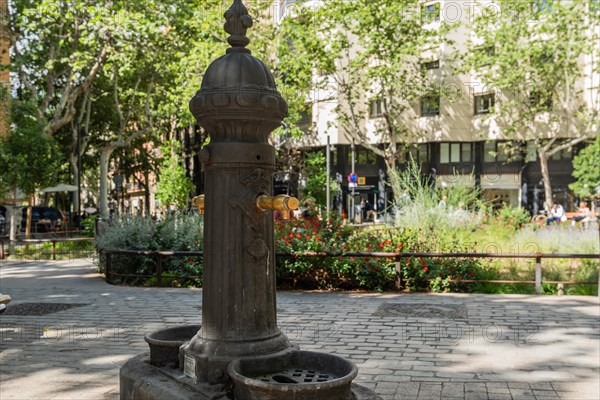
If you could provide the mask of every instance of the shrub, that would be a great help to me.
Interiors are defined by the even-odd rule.
[[[406,259],[403,263],[403,275],[406,280],[406,287],[412,291],[422,291],[431,290],[435,292],[464,292],[472,288],[471,284],[456,282],[450,282],[451,280],[472,279],[477,279],[481,268],[479,260],[471,258],[422,258],[412,257]]]
[[[134,216],[128,216],[117,220],[110,224],[105,233],[96,239],[96,246],[101,249],[168,251],[198,251],[202,249],[202,243],[203,223],[201,218],[194,214],[170,213],[164,220],[155,221],[148,217]],[[136,284],[143,284],[156,272],[156,264],[154,258],[147,256],[125,255],[113,254],[111,258],[110,272],[114,274],[135,275],[142,275],[142,277],[127,279],[127,283]],[[172,257],[163,257],[162,270],[164,274],[179,277],[189,274],[190,275],[201,276],[201,259],[193,260],[182,267],[180,261]],[[99,271],[105,271],[106,263],[106,258],[103,254],[99,260]],[[114,279],[115,284],[126,280],[126,279]],[[185,285],[189,283],[183,279],[179,285]],[[201,278],[196,278],[192,281],[201,283]]]

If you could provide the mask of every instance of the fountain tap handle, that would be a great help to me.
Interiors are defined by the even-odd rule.
[[[192,205],[198,208],[198,214],[200,215],[204,215],[204,195],[198,195],[200,196],[195,196],[192,200]]]
[[[256,198],[256,206],[260,209],[264,211],[269,210],[276,210],[281,211],[283,219],[289,219],[290,215],[290,211],[298,208],[299,204],[299,200],[296,198],[291,196],[283,195],[271,196],[261,195]]]

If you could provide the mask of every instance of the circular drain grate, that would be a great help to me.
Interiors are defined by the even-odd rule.
[[[469,318],[468,317],[467,307],[463,304],[445,304],[423,303],[384,303],[378,307],[374,315],[385,317],[405,317],[428,318],[461,319]]]
[[[271,383],[294,384],[326,382],[339,378],[336,375],[329,373],[305,369],[287,369],[289,370],[280,371],[255,377],[254,379]]]
[[[90,304],[72,303],[21,303],[19,304],[10,304],[3,315],[6,316],[10,315],[33,316],[41,316],[67,310],[73,308],[85,306]]]

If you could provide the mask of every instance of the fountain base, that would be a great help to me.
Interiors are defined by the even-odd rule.
[[[206,383],[198,383],[184,374],[182,369],[167,366],[157,367],[150,363],[149,353],[145,353],[132,358],[123,365],[120,371],[120,400],[234,400],[233,385],[210,385]],[[382,400],[379,396],[370,390],[359,385],[351,384],[352,400]]]

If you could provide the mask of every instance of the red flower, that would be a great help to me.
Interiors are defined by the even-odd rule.
[[[425,261],[421,258],[419,260],[422,266],[425,267],[426,265]]]
[[[424,267],[423,270],[423,272],[426,272],[424,273],[428,272],[428,267]]]

